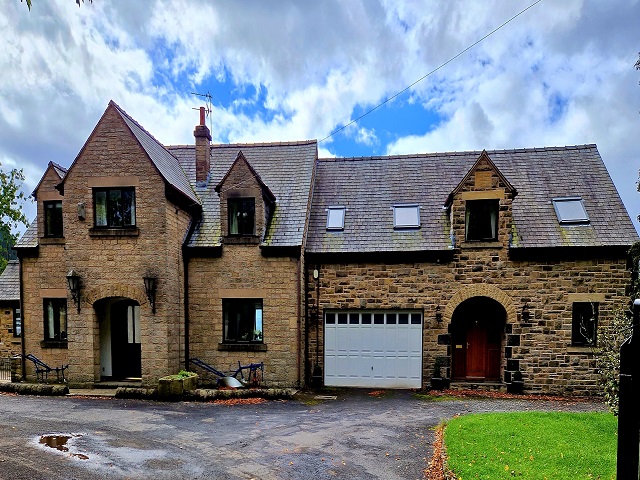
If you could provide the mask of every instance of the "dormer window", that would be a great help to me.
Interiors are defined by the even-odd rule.
[[[589,218],[585,209],[582,198],[578,197],[565,197],[563,198],[554,198],[552,201],[558,220],[562,224],[573,224],[578,225],[583,224],[589,224]]]
[[[420,209],[419,205],[411,204],[403,204],[401,205],[394,205],[393,209],[394,211],[394,229],[413,228],[420,228]]]
[[[345,207],[329,207],[327,210],[327,222],[326,229],[330,231],[340,231],[344,230],[345,211],[346,211]]]
[[[236,236],[251,236],[255,235],[255,198],[230,198],[228,201],[228,221],[229,235]]]
[[[466,201],[465,223],[465,237],[466,241],[496,241],[498,238],[498,222],[499,200],[492,200],[470,200]]]

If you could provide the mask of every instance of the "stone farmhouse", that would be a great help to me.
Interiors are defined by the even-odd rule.
[[[195,357],[223,371],[251,362],[265,362],[265,383],[278,386],[324,385],[387,388],[419,388],[427,386],[436,366],[455,382],[501,386],[521,371],[527,390],[542,393],[594,394],[597,379],[592,348],[616,309],[625,305],[628,280],[627,248],[639,238],[594,145],[362,158],[318,158],[317,141],[213,145],[202,108],[193,145],[164,146],[112,101],[68,170],[51,162],[32,196],[37,200],[37,217],[18,243],[23,349],[52,365],[70,364],[66,374],[72,386],[93,386],[109,380],[155,385],[158,378],[189,366],[188,360]],[[35,377],[30,364],[22,366],[27,378]]]

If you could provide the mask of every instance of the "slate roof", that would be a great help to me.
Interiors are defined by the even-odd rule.
[[[0,301],[20,301],[19,269],[19,264],[17,260],[10,260],[5,269],[0,276]]]
[[[220,216],[220,200],[215,188],[224,177],[241,151],[254,170],[276,198],[276,203],[269,229],[261,245],[276,247],[291,247],[303,245],[315,162],[317,155],[317,141],[312,140],[299,142],[211,145],[210,174],[209,181],[206,187],[196,187],[197,194],[202,201],[202,217],[188,243],[188,247],[215,247],[221,245]],[[195,176],[195,146],[171,146],[167,147],[172,154],[178,158],[192,185],[196,185]]]
[[[26,248],[33,248],[38,246],[37,227],[37,216],[26,230],[20,239],[18,240],[13,248],[15,249]]]
[[[478,159],[480,151],[380,157],[319,159],[307,241],[307,251],[314,253],[383,252],[447,250],[451,245],[448,211],[442,208],[448,197]],[[638,236],[594,144],[579,146],[487,151],[491,160],[518,192],[513,202],[513,219],[518,233],[510,248],[527,248],[573,246],[627,246],[638,240]],[[562,225],[558,222],[552,202],[552,197],[581,196],[591,222],[586,226]],[[393,204],[416,203],[420,205],[421,228],[415,230],[393,230]],[[326,209],[330,206],[346,206],[344,232],[326,231]]]
[[[169,151],[148,132],[113,101],[110,101],[110,105],[114,106],[145,151],[165,181],[185,196],[196,204],[200,203],[179,162]]]

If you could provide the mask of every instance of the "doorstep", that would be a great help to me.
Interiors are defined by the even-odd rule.
[[[116,393],[116,388],[95,388],[93,389],[69,389],[67,396],[78,397],[115,397]]]

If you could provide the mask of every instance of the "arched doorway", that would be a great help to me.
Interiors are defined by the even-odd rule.
[[[140,322],[140,307],[138,302],[124,297],[112,297],[97,301],[94,305],[99,321],[100,343],[100,365],[101,379],[112,380],[135,379],[141,378],[141,345]]]
[[[451,336],[452,360],[452,378],[460,380],[499,380],[503,334],[506,317],[506,311],[500,303],[488,297],[472,297],[460,303],[453,313],[450,330]]]

